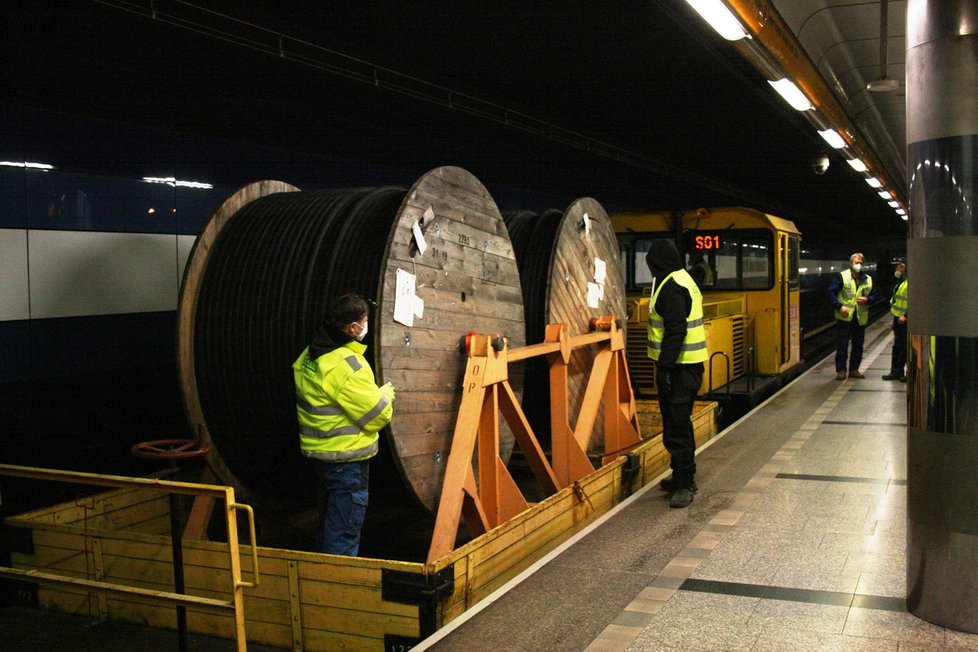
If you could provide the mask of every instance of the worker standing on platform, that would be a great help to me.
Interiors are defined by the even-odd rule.
[[[293,365],[301,452],[314,462],[318,479],[317,498],[320,515],[316,537],[316,550],[324,553],[357,556],[368,499],[369,461],[379,451],[379,431],[391,421],[395,391],[391,385],[377,386],[371,368],[363,355],[367,346],[362,342],[368,331],[368,303],[356,294],[346,294],[330,301],[322,326]]]
[[[865,377],[859,370],[863,352],[865,329],[868,322],[870,301],[875,299],[872,277],[862,270],[864,256],[860,253],[855,253],[850,256],[848,268],[832,278],[827,294],[835,307],[837,345],[835,364],[837,380],[845,380],[848,372],[848,378],[861,379]]]
[[[692,502],[697,487],[695,481],[695,440],[691,418],[694,401],[702,382],[705,362],[708,358],[702,306],[702,296],[696,283],[684,267],[677,246],[669,239],[653,240],[645,260],[653,277],[653,292],[649,303],[648,356],[656,362],[656,382],[663,425],[663,442],[671,457],[672,476],[662,481],[662,488],[671,492],[670,507],[683,508]]]
[[[894,338],[891,355],[891,368],[890,373],[882,376],[882,380],[899,380],[906,383],[905,369],[907,354],[907,326],[908,304],[908,278],[906,260],[902,258],[896,258],[891,262],[895,266],[894,275],[897,280],[890,302],[890,311],[893,316],[892,329]]]

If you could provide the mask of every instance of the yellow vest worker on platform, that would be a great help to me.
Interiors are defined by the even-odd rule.
[[[318,478],[317,493],[320,518],[316,539],[316,550],[324,553],[357,556],[368,499],[369,459],[377,454],[379,447],[379,431],[391,421],[395,390],[389,383],[378,388],[371,369],[363,355],[367,345],[362,342],[368,331],[368,304],[363,298],[353,294],[346,294],[330,301],[322,326],[293,365],[301,450],[303,455],[313,460]]]
[[[894,275],[897,280],[890,302],[891,306],[890,311],[893,316],[892,327],[894,339],[891,354],[891,371],[882,377],[883,380],[899,380],[906,383],[907,333],[908,305],[908,278],[906,260],[902,258],[896,258],[891,263],[894,267]]]
[[[663,442],[671,457],[672,476],[662,481],[661,488],[671,492],[670,507],[683,508],[691,503],[697,487],[695,481],[695,441],[691,417],[694,401],[702,381],[705,362],[708,358],[700,289],[684,267],[678,249],[671,240],[661,239],[652,242],[645,259],[653,278],[653,293],[649,305],[648,354],[656,363],[656,381],[663,424]]]
[[[870,302],[875,299],[872,277],[863,271],[864,256],[860,253],[855,253],[850,256],[848,268],[833,278],[827,291],[835,309],[837,340],[836,361],[836,380],[845,380],[847,376],[852,379],[861,379],[865,377],[859,370],[863,352],[865,329],[868,322]]]

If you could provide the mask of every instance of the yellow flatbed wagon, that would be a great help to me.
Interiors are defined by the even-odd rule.
[[[641,401],[638,414],[648,437],[627,456],[622,456],[432,563],[345,557],[277,548],[238,546],[242,579],[252,581],[255,555],[259,569],[256,587],[243,589],[244,627],[248,641],[297,650],[406,650],[462,614],[666,470],[669,461],[656,428],[657,405]],[[5,519],[11,554],[11,567],[0,571],[25,603],[102,620],[117,620],[170,629],[178,627],[174,604],[155,595],[173,592],[175,570],[170,534],[170,500],[166,494],[137,484]],[[214,608],[203,600],[218,602],[232,593],[228,543],[185,539],[181,543],[184,593],[202,602],[184,604],[189,631],[232,639],[236,637],[235,613]],[[715,435],[714,403],[697,403],[693,417],[698,447]],[[147,596],[105,587],[101,584],[145,588]],[[63,584],[50,577],[76,578],[81,584]]]

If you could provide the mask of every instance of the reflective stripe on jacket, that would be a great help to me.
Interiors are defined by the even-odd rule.
[[[390,422],[393,410],[393,390],[388,386],[381,388],[376,385],[373,373],[363,355],[367,345],[352,341],[311,360],[307,347],[293,365],[295,384],[301,453],[306,456],[332,462],[344,462],[368,459],[378,452],[379,431]]]
[[[857,303],[856,298],[860,296],[869,296],[872,291],[872,277],[865,273],[861,274],[858,284],[852,275],[851,269],[841,271],[842,286],[837,296],[839,303],[849,309],[848,314],[842,315],[838,308],[835,312],[835,319],[848,322],[852,320],[854,312],[858,317],[858,325],[865,326],[868,322],[868,303]]]
[[[890,301],[891,306],[890,311],[893,316],[898,317],[906,315],[908,310],[908,279],[904,278],[896,287]]]
[[[649,320],[647,330],[648,341],[647,352],[651,359],[658,360],[665,333],[665,325],[660,315],[655,311],[655,303],[662,288],[670,278],[689,292],[692,304],[687,320],[687,332],[677,361],[680,365],[707,361],[708,356],[702,306],[702,296],[698,287],[686,270],[680,269],[671,273],[661,282],[650,300],[649,307]]]

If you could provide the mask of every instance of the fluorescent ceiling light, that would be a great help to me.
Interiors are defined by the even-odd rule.
[[[857,172],[864,172],[868,169],[864,162],[861,159],[856,158],[852,159],[847,159],[847,163]]]
[[[887,203],[889,204],[888,205],[893,208],[896,209],[900,207],[899,203],[895,201],[891,201]]]
[[[782,97],[791,107],[799,111],[813,110],[813,107],[806,95],[798,88],[796,84],[789,79],[785,78],[775,81],[769,81],[769,83]]]
[[[834,129],[818,130],[819,135],[832,147],[836,149],[840,149],[846,146],[846,143],[842,136]]]
[[[0,161],[0,166],[6,166],[32,169],[47,170],[55,169],[53,165],[40,163],[26,162]]]
[[[901,208],[898,208],[896,211],[897,214],[901,215],[905,215],[907,214],[905,209]]]
[[[899,88],[899,84],[898,80],[885,77],[881,77],[871,81],[866,86],[867,90],[874,92],[888,92],[897,90]]]
[[[166,184],[175,187],[183,187],[199,189],[209,189],[214,188],[212,184],[200,182],[178,180],[172,177],[161,178],[153,177],[144,177],[143,180],[150,183],[157,183]]]
[[[726,5],[720,0],[686,0],[688,4],[726,40],[735,41],[747,37],[747,33],[738,19],[734,16]]]
[[[891,193],[885,190],[878,193],[881,198],[888,200],[892,199],[893,197]]]
[[[908,216],[906,215],[901,215],[901,219],[904,221],[908,221]]]
[[[875,177],[871,177],[864,179],[869,186],[874,188],[878,188],[882,187],[882,183]]]

